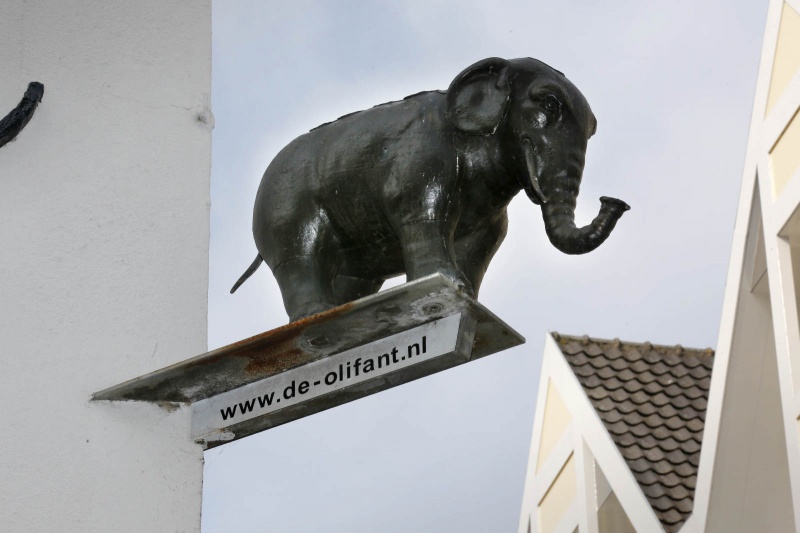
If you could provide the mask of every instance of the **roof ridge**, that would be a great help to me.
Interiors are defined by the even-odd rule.
[[[712,347],[698,348],[685,347],[680,344],[671,345],[665,344],[655,344],[648,341],[639,342],[633,341],[621,340],[617,337],[610,339],[595,337],[584,335],[579,336],[560,333],[556,331],[550,331],[549,334],[557,341],[563,338],[575,341],[585,345],[590,343],[596,343],[611,344],[617,347],[623,346],[640,347],[644,347],[655,350],[674,350],[680,352],[689,352],[707,355],[713,357],[715,351]]]

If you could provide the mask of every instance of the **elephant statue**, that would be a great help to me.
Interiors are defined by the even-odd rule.
[[[377,292],[386,279],[405,273],[408,282],[440,271],[468,295],[476,297],[487,266],[507,233],[507,205],[521,189],[541,210],[550,242],[565,254],[584,254],[603,243],[629,205],[620,200],[602,196],[599,215],[586,227],[576,228],[574,215],[588,140],[596,131],[596,120],[585,97],[562,73],[537,60],[488,58],[469,66],[454,79],[447,91],[424,92],[345,116],[311,130],[285,146],[266,169],[255,199],[252,230],[259,255],[231,289],[232,293],[265,261],[278,281],[287,313],[293,321]]]

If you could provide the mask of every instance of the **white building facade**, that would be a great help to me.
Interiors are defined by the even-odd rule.
[[[14,108],[31,80],[45,84],[44,98],[35,115],[16,140],[0,148],[0,345],[3,351],[0,390],[6,434],[0,451],[0,531],[155,532],[200,531],[203,450],[189,440],[188,409],[139,403],[90,402],[91,393],[206,351],[211,133],[211,6],[209,1],[12,1],[4,3],[0,20],[0,117]]]

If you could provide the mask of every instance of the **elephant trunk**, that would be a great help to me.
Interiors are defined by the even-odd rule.
[[[534,203],[541,205],[547,235],[552,244],[564,254],[583,254],[593,251],[608,238],[617,221],[630,207],[623,201],[609,197],[600,197],[601,208],[597,217],[588,225],[578,229],[574,222],[576,201],[583,170],[583,155],[574,153],[567,159],[562,171],[558,172],[548,180],[553,184],[547,196],[538,182],[546,166],[530,139],[524,139],[523,143],[529,179],[523,188]]]
[[[547,235],[552,244],[563,253],[570,254],[582,254],[590,252],[595,249],[606,240],[615,226],[617,221],[630,207],[623,201],[605,196],[600,198],[601,204],[600,212],[591,223],[581,228],[577,228],[574,222],[575,199],[573,195],[569,199],[560,201],[555,197],[541,207]]]

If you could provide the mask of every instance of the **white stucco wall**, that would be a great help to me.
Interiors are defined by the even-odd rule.
[[[0,148],[0,417],[5,432],[0,447],[0,531],[173,532],[199,530],[203,451],[188,440],[188,413],[141,403],[89,403],[91,393],[206,350],[209,218],[211,21],[210,1],[122,0],[12,0],[4,2],[0,19],[0,118],[18,103],[30,80],[45,83],[45,97],[35,117],[15,142]]]

